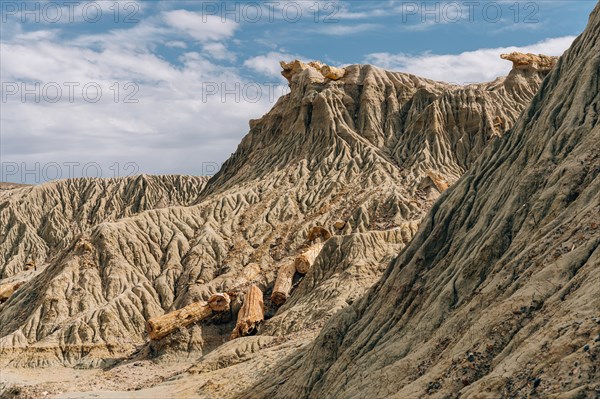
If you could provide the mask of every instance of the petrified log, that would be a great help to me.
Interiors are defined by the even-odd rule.
[[[448,185],[443,179],[440,175],[430,170],[427,174],[440,193],[444,192],[449,186]]]
[[[177,310],[151,319],[147,321],[146,326],[149,336],[153,340],[159,340],[181,327],[186,327],[196,322],[211,316],[215,312],[221,312],[229,309],[230,300],[228,294],[216,294],[210,297],[208,302],[196,302]]]
[[[297,272],[301,274],[305,274],[309,271],[318,255],[323,247],[324,243],[319,243],[312,246],[307,250],[301,254],[296,257],[295,262],[295,267]]]
[[[296,267],[293,261],[285,264],[279,268],[277,278],[273,290],[271,297],[272,302],[279,306],[283,304],[287,299],[292,286],[293,278],[296,271]]]
[[[329,230],[321,226],[315,226],[311,228],[310,228],[308,232],[307,239],[309,241],[313,241],[318,238],[320,238],[324,241],[328,240],[331,236],[331,234]]]
[[[229,295],[226,293],[218,293],[213,295],[209,298],[208,303],[209,307],[215,312],[222,312],[230,310],[230,305],[231,301]]]
[[[248,265],[243,268],[241,272],[239,277],[244,280],[247,281],[251,281],[255,279],[260,273],[261,269],[260,267],[261,266],[256,263],[249,263]]]
[[[252,285],[248,289],[245,295],[243,304],[239,312],[236,325],[231,335],[231,339],[235,339],[239,337],[246,336],[256,332],[258,327],[264,320],[264,310],[263,293],[256,285]]]
[[[25,284],[25,281],[21,280],[22,281],[17,281],[0,285],[0,303],[1,303],[9,299],[16,290],[24,284]]]

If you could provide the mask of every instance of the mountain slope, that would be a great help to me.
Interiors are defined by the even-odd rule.
[[[390,265],[381,281],[360,300],[331,319],[311,346],[273,366],[282,373],[276,380],[268,377],[242,397],[313,398],[339,398],[358,397],[381,398],[462,397],[467,398],[528,397],[593,398],[600,394],[600,230],[600,14],[600,4],[592,14],[587,28],[560,60],[513,129],[504,138],[493,142],[468,172],[431,209],[413,240]]]
[[[3,361],[15,365],[97,365],[132,354],[146,342],[145,320],[204,298],[218,291],[241,290],[240,277],[245,266],[257,262],[261,271],[254,281],[268,296],[278,268],[305,246],[307,228],[317,225],[330,227],[334,221],[344,220],[345,228],[333,232],[350,237],[331,238],[317,260],[315,269],[301,281],[289,302],[263,328],[277,335],[287,335],[300,325],[315,332],[335,311],[347,306],[382,275],[382,266],[410,240],[422,216],[448,184],[452,184],[490,140],[503,134],[512,125],[548,72],[524,68],[513,70],[509,76],[490,83],[460,87],[362,65],[348,67],[345,78],[332,82],[309,66],[290,77],[291,93],[281,98],[269,113],[251,124],[251,128],[234,155],[209,182],[194,205],[149,210],[133,216],[92,225],[56,255],[50,263],[0,307],[0,351]],[[234,326],[227,319],[220,324],[212,322],[199,323],[150,347],[151,352],[178,358],[208,353],[221,345]],[[317,309],[308,299],[312,295],[322,301]],[[342,288],[348,283],[354,288],[350,294]],[[278,311],[267,301],[270,312]]]
[[[180,205],[190,205],[196,201],[208,179],[204,177],[180,176],[143,176],[108,179],[87,178],[63,180],[35,186],[6,185],[11,190],[0,190],[0,278],[9,277],[24,270],[27,264],[41,266],[57,253],[68,246],[78,234],[99,223],[113,221],[151,209]]]

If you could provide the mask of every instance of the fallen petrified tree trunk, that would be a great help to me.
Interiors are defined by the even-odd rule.
[[[427,175],[431,180],[437,189],[440,193],[444,192],[449,186],[448,185],[443,179],[440,175],[432,171],[429,171]]]
[[[0,303],[1,303],[9,299],[16,290],[24,284],[25,284],[25,281],[21,280],[22,281],[17,281],[0,285]]]
[[[323,241],[324,241],[328,240],[331,236],[331,232],[327,229],[321,226],[315,226],[311,228],[310,228],[307,235],[307,239],[310,243],[318,238],[319,238]]]
[[[235,339],[239,337],[250,335],[257,331],[258,326],[264,321],[264,310],[263,293],[256,285],[252,285],[248,289],[245,295],[243,304],[239,312],[236,325],[231,335],[231,339]]]
[[[272,302],[278,306],[283,304],[287,299],[292,286],[293,279],[296,269],[294,262],[289,262],[280,267],[278,271],[277,279],[276,279],[271,297]]]
[[[209,298],[208,303],[209,307],[215,312],[222,312],[230,310],[230,305],[231,301],[229,295],[225,293],[218,293],[213,295]]]
[[[216,294],[210,297],[208,302],[196,302],[177,310],[151,319],[147,321],[146,326],[149,335],[152,340],[159,340],[181,327],[186,327],[196,322],[211,316],[215,312],[223,312],[229,309],[230,300],[228,294]]]
[[[297,272],[301,274],[305,274],[309,271],[318,255],[323,247],[324,243],[319,243],[312,246],[307,250],[303,253],[297,256],[295,260],[295,267]]]

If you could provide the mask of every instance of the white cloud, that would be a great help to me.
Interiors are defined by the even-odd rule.
[[[101,165],[106,177],[114,173],[109,167],[115,163],[136,162],[143,173],[205,173],[203,162],[223,162],[248,130],[248,120],[258,118],[267,111],[275,100],[265,89],[257,99],[255,84],[250,91],[245,88],[253,83],[242,77],[236,69],[214,63],[206,55],[218,58],[228,56],[225,44],[212,39],[224,40],[234,33],[230,25],[199,28],[211,39],[203,42],[203,52],[187,51],[175,62],[170,62],[154,52],[157,43],[177,42],[170,44],[181,48],[180,29],[164,25],[161,18],[149,18],[130,28],[80,36],[70,40],[54,35],[39,34],[38,39],[2,39],[0,51],[11,56],[3,58],[1,68],[3,82],[28,82],[27,88],[33,88],[33,81],[40,81],[42,85],[55,82],[64,89],[60,102],[50,103],[45,95],[38,103],[31,95],[23,102],[19,94],[10,97],[2,106],[2,162],[26,162],[29,167],[36,162],[95,162]],[[82,94],[82,85],[96,82],[102,88],[102,98],[96,103],[86,102]],[[78,83],[71,103],[66,82]],[[124,103],[125,97],[134,94],[137,103]],[[224,90],[236,90],[237,94],[225,95]],[[119,102],[113,101],[118,87]],[[124,87],[129,81],[138,85]]]
[[[323,24],[319,30],[320,33],[325,34],[339,36],[350,35],[360,33],[367,31],[372,31],[377,30],[382,28],[382,25],[367,23],[362,24],[350,25],[331,24],[327,25]]]
[[[343,21],[348,20],[353,20],[368,19],[376,17],[380,17],[389,16],[390,14],[389,10],[385,9],[380,9],[374,8],[370,5],[368,10],[360,11],[351,11],[349,5],[339,3],[337,10],[331,15],[331,18],[336,19]]]
[[[571,44],[575,38],[574,35],[556,38],[551,38],[531,45],[518,47],[517,46],[483,49],[455,54],[442,55],[427,53],[419,55],[380,53],[373,53],[366,56],[364,61],[386,69],[410,73],[431,79],[461,84],[490,81],[497,77],[508,74],[511,68],[511,63],[500,59],[500,54],[516,51],[550,55],[561,55]]]
[[[187,44],[185,42],[181,41],[173,40],[174,41],[169,41],[165,43],[165,46],[173,48],[180,48],[184,49],[187,48]]]
[[[56,29],[52,29],[48,30],[39,30],[19,33],[14,35],[13,40],[17,42],[26,42],[31,40],[35,41],[48,40],[56,39],[60,32],[60,30]]]
[[[219,17],[185,10],[176,10],[172,11],[163,12],[163,19],[168,25],[188,34],[190,36],[201,42],[216,41],[230,38],[234,33],[238,25],[235,21],[225,20]]]
[[[163,43],[172,38],[180,38],[181,32],[165,24],[161,18],[154,16],[145,19],[138,23],[130,27],[124,24],[127,28],[115,29],[102,33],[86,34],[81,35],[70,41],[72,45],[90,48],[110,48],[129,49],[129,51],[151,50],[156,43]]]
[[[281,74],[281,70],[280,61],[284,61],[288,62],[295,59],[303,60],[307,59],[305,57],[298,55],[291,54],[283,52],[278,52],[274,51],[266,54],[253,57],[244,61],[244,66],[262,75],[274,78],[279,81],[285,81]]]
[[[235,61],[236,57],[233,53],[229,52],[226,46],[222,43],[216,42],[208,43],[203,46],[203,51],[207,54],[213,58],[217,60],[222,60]]]

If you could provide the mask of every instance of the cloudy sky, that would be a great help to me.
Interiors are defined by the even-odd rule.
[[[67,0],[27,2],[0,1],[0,75],[2,99],[0,105],[0,180],[31,183],[76,176],[123,176],[134,173],[169,174],[212,174],[231,153],[248,130],[248,120],[261,117],[288,88],[279,72],[279,60],[318,60],[335,65],[369,63],[392,70],[409,72],[433,79],[456,83],[489,81],[510,71],[510,63],[499,59],[500,52],[519,51],[560,55],[584,28],[596,1],[464,1],[423,2],[401,1],[272,1],[268,2],[168,1],[75,1]]]

